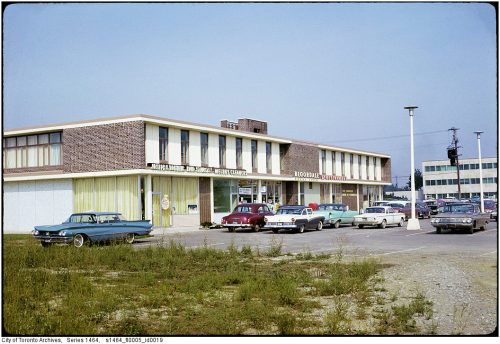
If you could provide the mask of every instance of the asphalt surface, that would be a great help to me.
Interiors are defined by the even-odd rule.
[[[391,226],[384,229],[368,227],[361,229],[350,226],[342,227],[338,229],[330,228],[325,228],[321,231],[310,230],[303,233],[297,233],[282,231],[278,234],[265,230],[257,233],[250,230],[239,229],[232,233],[225,229],[198,230],[181,233],[174,233],[156,234],[152,237],[138,240],[133,244],[133,248],[142,248],[154,245],[168,245],[172,242],[180,243],[187,248],[208,247],[224,249],[232,245],[240,249],[244,246],[250,246],[254,250],[258,249],[264,253],[273,247],[281,245],[281,253],[302,253],[309,252],[315,254],[327,253],[332,254],[341,253],[345,256],[382,256],[412,254],[456,254],[466,256],[483,256],[493,257],[497,255],[498,229],[498,223],[494,221],[489,223],[484,231],[480,230],[471,235],[464,231],[455,231],[443,230],[442,234],[437,234],[429,219],[420,220],[421,230],[406,230],[407,221],[403,227]]]

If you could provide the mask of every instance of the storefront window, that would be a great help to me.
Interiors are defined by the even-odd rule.
[[[305,201],[304,186],[304,182],[299,182],[299,204],[301,205],[305,205]]]
[[[267,181],[262,181],[261,193],[262,195],[262,202],[267,203],[270,209],[276,210],[276,204],[281,204],[282,194],[282,186],[281,182]]]
[[[237,181],[228,179],[214,179],[213,182],[214,206],[214,213],[222,213],[231,212],[235,208],[238,203],[237,193],[235,193],[236,189]]]
[[[342,203],[342,186],[339,184],[332,184],[332,202],[335,203]]]
[[[142,216],[139,211],[140,207],[138,176],[124,176],[122,177],[82,178],[73,180],[73,208],[74,212],[81,212],[88,211],[92,209],[99,211],[120,212],[127,220],[139,220]]]

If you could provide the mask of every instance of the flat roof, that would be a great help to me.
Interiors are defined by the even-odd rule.
[[[9,136],[25,135],[35,133],[41,133],[72,128],[119,123],[133,121],[142,121],[149,123],[189,129],[200,131],[205,131],[249,138],[258,138],[273,141],[278,143],[299,144],[311,145],[323,149],[347,152],[350,153],[359,153],[379,157],[390,158],[390,155],[381,153],[343,147],[287,138],[258,133],[248,132],[236,129],[224,128],[218,126],[202,124],[150,115],[144,114],[136,114],[134,115],[129,115],[89,120],[76,121],[59,124],[53,124],[28,127],[16,128],[4,130],[3,135],[8,137]]]

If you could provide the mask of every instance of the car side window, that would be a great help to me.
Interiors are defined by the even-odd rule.
[[[301,215],[307,215],[307,212],[305,208],[301,213]]]
[[[259,207],[257,212],[260,214],[264,212],[264,208],[262,207],[263,206]]]
[[[69,222],[72,223],[77,223],[81,222],[81,215],[74,215],[70,217]]]
[[[267,207],[269,206],[263,206],[263,211],[266,212],[270,212],[269,208]]]
[[[310,209],[305,210],[307,211],[307,215],[311,215],[312,214],[312,210]]]

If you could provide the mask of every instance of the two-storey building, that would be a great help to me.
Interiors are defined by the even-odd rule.
[[[150,219],[154,225],[162,227],[196,225],[205,222],[218,222],[240,202],[268,202],[274,204],[303,204],[329,202],[344,202],[357,211],[382,197],[382,187],[391,181],[391,161],[388,155],[278,137],[267,135],[267,122],[241,118],[236,122],[222,121],[220,127],[197,124],[147,115],[135,115],[124,117],[9,130],[4,132],[3,146],[4,206],[4,232],[29,232],[34,225],[61,223],[72,212],[92,210],[122,212],[127,219]]]

